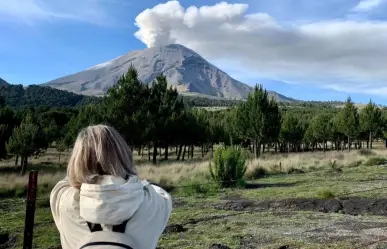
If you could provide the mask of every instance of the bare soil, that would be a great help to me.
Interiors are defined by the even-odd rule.
[[[255,201],[243,199],[237,196],[231,196],[229,197],[223,198],[226,202],[219,204],[215,204],[214,207],[221,210],[240,211],[259,211],[278,210],[307,211],[311,211],[327,213],[337,213],[353,215],[367,214],[381,216],[387,216],[387,199],[365,198],[360,198],[356,197],[343,199],[295,199]]]

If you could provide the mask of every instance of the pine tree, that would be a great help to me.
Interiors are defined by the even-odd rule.
[[[361,130],[368,133],[368,148],[372,150],[372,142],[373,136],[377,133],[381,126],[381,115],[382,115],[380,110],[370,99],[370,101],[365,108],[361,110],[360,115],[360,124]]]
[[[355,137],[358,134],[359,130],[359,117],[357,109],[353,103],[350,97],[348,97],[344,107],[341,111],[340,114],[340,118],[339,123],[340,131],[347,137],[348,147],[348,151],[350,151],[351,147],[351,139]]]
[[[28,163],[28,158],[38,151],[39,151],[39,127],[31,122],[31,116],[27,116],[25,120],[19,126],[14,129],[10,138],[7,144],[7,151],[12,154],[17,155],[21,158],[22,165],[21,174],[24,175],[26,171]]]
[[[113,126],[124,136],[126,140],[132,147],[137,146],[141,146],[144,141],[147,134],[146,133],[149,129],[150,122],[148,121],[151,114],[149,111],[149,104],[150,92],[148,86],[139,81],[136,69],[131,65],[127,73],[120,77],[117,83],[108,90],[103,102],[103,113],[104,111],[106,121]]]
[[[303,133],[298,118],[293,115],[292,114],[287,112],[284,116],[281,126],[280,134],[280,138],[287,146],[287,150],[289,154],[290,152],[291,142],[294,146],[296,150],[297,149],[296,144],[298,144],[303,138]]]
[[[323,143],[323,150],[325,153],[326,149],[326,145],[327,141],[331,134],[332,130],[330,121],[332,117],[329,114],[325,113],[320,113],[322,114],[318,114],[312,118],[310,125],[310,127],[312,131],[313,137],[318,141]]]
[[[238,108],[237,115],[237,125],[246,139],[251,139],[254,150],[255,157],[259,157],[260,153],[261,145],[265,136],[265,132],[268,128],[267,127],[272,123],[270,115],[270,102],[268,98],[268,94],[266,90],[264,90],[262,85],[257,85],[254,90],[254,92],[249,94],[246,102],[241,104]]]
[[[9,108],[0,103],[0,160],[3,159],[7,158],[7,155],[6,144],[8,140],[12,133],[12,131],[17,122],[17,121],[14,116],[14,112]]]

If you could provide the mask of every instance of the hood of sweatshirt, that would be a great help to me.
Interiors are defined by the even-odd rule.
[[[145,197],[144,188],[144,184],[139,180],[137,176],[133,176],[127,181],[122,178],[113,176],[102,176],[97,184],[82,184],[80,191],[80,216],[88,222],[109,225],[117,225],[130,218],[139,209],[143,202]]]

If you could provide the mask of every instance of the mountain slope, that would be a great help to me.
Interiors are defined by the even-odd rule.
[[[24,106],[32,106],[36,107],[40,106],[59,107],[73,107],[100,102],[101,98],[90,96],[81,95],[69,92],[51,88],[46,86],[30,85],[27,88],[22,85],[16,85],[6,84],[2,85],[0,81],[0,96],[4,99],[5,103],[13,108],[18,108]]]
[[[0,79],[0,86],[10,85],[9,84],[9,83],[1,78]]]
[[[158,75],[162,73],[166,76],[169,83],[177,87],[179,93],[194,93],[220,97],[233,98],[239,99],[246,98],[248,94],[253,88],[234,79],[224,72],[207,61],[195,52],[181,45],[175,44],[171,45],[149,48],[143,50],[133,51],[120,57],[87,69],[81,72],[60,78],[43,84],[55,88],[88,95],[103,95],[118,79],[122,75],[126,72],[131,64],[137,69],[140,81],[150,84]],[[285,96],[274,93],[276,99],[289,101]]]

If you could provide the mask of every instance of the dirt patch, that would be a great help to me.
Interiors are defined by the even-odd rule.
[[[10,235],[8,232],[4,231],[0,231],[0,249],[13,248],[16,243],[16,236]]]
[[[256,211],[279,210],[309,211],[328,213],[339,213],[352,215],[367,214],[387,216],[387,199],[357,198],[350,198],[346,199],[292,199],[268,201],[261,201],[239,200],[228,201],[224,203],[214,205],[215,209],[238,211]]]
[[[165,228],[164,233],[168,234],[169,233],[179,233],[184,232],[187,230],[181,225],[176,224],[172,224],[170,225],[169,225]]]
[[[231,249],[229,247],[224,245],[218,244],[213,244],[208,248],[211,249]]]

